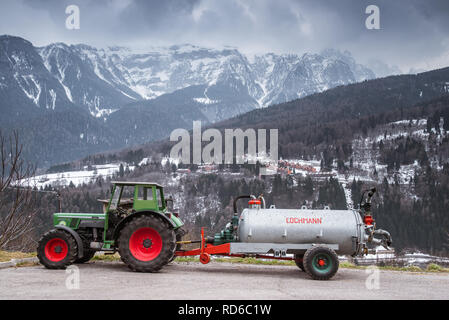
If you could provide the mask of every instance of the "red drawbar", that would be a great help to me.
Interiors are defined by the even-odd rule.
[[[373,225],[374,220],[373,219],[371,215],[365,215],[364,218],[364,223],[367,225]]]
[[[216,254],[219,255],[229,255],[230,251],[230,243],[227,243],[215,246],[211,244],[206,244],[206,241],[204,233],[204,227],[201,230],[201,246],[200,248],[187,251],[177,251],[175,256],[191,256],[200,255],[200,261],[204,264],[210,263],[210,255]]]
[[[226,243],[219,245],[206,244],[204,232],[204,227],[201,230],[201,247],[199,248],[187,251],[176,251],[176,256],[193,256],[200,255],[200,263],[206,264],[210,262],[210,255],[218,255],[234,257],[245,257],[245,254],[231,254],[230,249],[231,243]],[[285,257],[277,257],[265,255],[256,255],[256,258],[274,259],[281,260],[292,260],[295,258]]]
[[[60,238],[53,238],[47,242],[44,249],[46,258],[51,261],[53,262],[57,262],[61,261],[67,256],[68,252],[68,246],[65,240],[64,240]]]
[[[251,205],[259,205],[261,204],[261,200],[257,199],[253,199],[248,202],[250,206]]]
[[[135,231],[131,236],[129,240],[129,248],[131,253],[137,260],[144,261],[150,261],[155,259],[160,253],[162,249],[162,239],[160,235],[155,229],[148,227],[144,227]]]
[[[178,256],[191,256],[200,255],[205,253],[215,255],[229,255],[230,251],[230,243],[226,243],[224,244],[215,246],[210,244],[209,244],[203,248],[203,250],[200,248],[187,251],[177,251],[176,254]]]

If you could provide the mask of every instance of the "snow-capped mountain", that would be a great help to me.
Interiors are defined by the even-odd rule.
[[[37,51],[40,55],[46,68],[59,82],[65,91],[66,98],[77,105],[86,107],[92,115],[97,117],[106,115],[116,110],[123,105],[141,98],[140,96],[128,87],[121,71],[117,70],[111,56],[110,58],[103,55],[94,48],[84,45],[68,46],[61,43],[57,43],[42,48],[38,48]]]
[[[307,53],[302,56],[294,55],[282,55],[268,54],[261,56],[256,56],[255,61],[252,67],[257,76],[257,80],[263,88],[264,94],[258,101],[261,107],[280,103],[303,97],[317,92],[321,92],[339,85],[343,85],[375,78],[375,74],[367,68],[361,65],[356,63],[349,52],[342,53],[336,50],[324,50],[321,54],[309,54]]]
[[[71,104],[66,95],[64,89],[55,77],[47,71],[40,56],[30,42],[20,38],[4,36],[0,38],[0,109],[2,113],[2,119],[6,122],[10,121],[7,116],[12,115],[23,117],[41,112],[43,110],[55,110],[56,107],[63,110],[71,106]]]
[[[236,49],[228,47],[218,49],[204,48],[187,44],[136,51],[122,47],[97,48],[83,44],[75,45],[56,43],[37,48],[30,42],[19,37],[5,35],[0,38],[0,124],[6,129],[21,129],[30,141],[29,153],[37,157],[37,151],[48,150],[38,158],[50,163],[72,160],[78,154],[80,158],[92,150],[101,151],[107,149],[124,147],[167,137],[174,128],[190,128],[194,120],[213,123],[259,108],[299,98],[337,86],[374,78],[374,73],[355,62],[349,53],[332,50],[325,51],[320,54],[282,55],[271,53],[253,56],[244,55]],[[54,150],[56,143],[63,143],[71,152]],[[60,142],[60,136],[64,136],[64,141]]]
[[[374,72],[356,63],[348,52],[342,53],[335,50],[326,50],[322,54],[286,55],[267,54],[253,57],[251,61],[235,48],[211,49],[191,45],[173,46],[166,48],[152,48],[144,53],[136,53],[127,48],[119,47],[100,49],[85,45],[67,45],[58,43],[35,49],[40,55],[46,68],[58,81],[65,90],[66,98],[75,104],[86,107],[92,115],[98,117],[108,115],[127,103],[151,99],[193,86],[203,86],[205,90],[194,96],[187,95],[185,103],[189,104],[193,102],[202,105],[201,109],[207,119],[212,122],[218,121],[253,109],[298,98],[337,86],[374,78]]]

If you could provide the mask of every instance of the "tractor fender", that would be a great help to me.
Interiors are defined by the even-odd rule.
[[[171,219],[166,216],[165,215],[158,212],[152,211],[138,211],[140,212],[135,212],[129,215],[120,221],[118,225],[115,228],[113,238],[115,241],[119,238],[120,231],[125,225],[128,222],[134,218],[145,215],[154,215],[160,217],[165,221],[173,228],[177,226],[171,221]]]
[[[55,228],[57,229],[61,229],[68,232],[69,233],[73,236],[77,244],[78,248],[78,258],[83,258],[84,254],[84,252],[83,243],[81,238],[77,232],[70,228],[66,226],[62,225],[56,225]]]

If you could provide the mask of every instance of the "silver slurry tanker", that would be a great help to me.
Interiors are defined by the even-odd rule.
[[[364,224],[359,213],[354,210],[312,210],[278,209],[248,208],[243,210],[239,218],[238,237],[239,242],[250,243],[301,244],[309,243],[320,244],[329,244],[338,245],[338,249],[334,250],[339,254],[346,255],[354,255],[358,254],[361,248],[356,244],[364,242],[369,238],[365,232]],[[288,253],[294,253],[286,247]]]
[[[266,208],[264,198],[251,195],[237,197],[234,201],[234,216],[232,220],[221,233],[215,235],[215,238],[210,240],[215,244],[230,242],[230,255],[253,256],[262,256],[266,254],[272,254],[276,257],[282,258],[292,253],[298,267],[309,274],[313,279],[322,280],[330,279],[337,272],[339,263],[337,253],[343,255],[360,256],[374,251],[377,246],[381,245],[388,249],[392,242],[391,236],[386,230],[376,229],[376,224],[371,214],[371,199],[377,190],[373,188],[363,192],[359,210],[313,210],[305,208],[299,209],[277,209],[273,206]],[[238,215],[236,202],[244,197],[250,199],[249,206]]]

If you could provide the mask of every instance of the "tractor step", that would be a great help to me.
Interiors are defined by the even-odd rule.
[[[99,250],[102,249],[103,245],[103,242],[90,242],[90,247],[91,249],[95,249]]]

